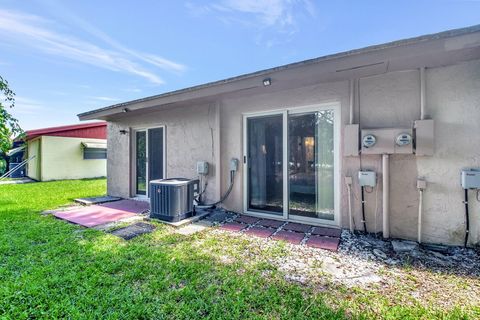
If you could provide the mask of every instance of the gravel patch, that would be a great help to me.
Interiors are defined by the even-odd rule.
[[[456,247],[437,247],[441,252],[427,249],[421,246],[409,252],[395,252],[390,240],[383,240],[372,235],[352,234],[346,230],[342,231],[341,241],[337,252],[310,247],[303,242],[297,246],[286,242],[281,244],[282,254],[269,254],[269,252],[278,252],[279,243],[270,238],[264,239],[244,234],[246,229],[241,232],[226,231],[219,228],[215,228],[210,231],[213,236],[225,236],[245,239],[247,244],[242,245],[240,253],[235,255],[234,259],[253,264],[262,261],[269,263],[284,274],[286,280],[321,290],[331,290],[332,286],[367,289],[396,303],[434,305],[444,308],[466,305],[478,305],[480,298],[480,254],[475,250]],[[350,294],[355,294],[353,290]]]
[[[480,300],[480,255],[479,250],[437,245],[419,245],[414,242],[395,239],[384,239],[368,234],[353,234],[346,230],[342,231],[338,251],[330,251],[306,245],[313,233],[307,233],[305,238],[299,245],[286,242],[280,244],[272,239],[282,228],[278,228],[269,238],[252,237],[247,230],[258,228],[261,222],[247,226],[242,230],[233,232],[219,228],[210,229],[211,236],[240,238],[245,240],[230,259],[254,264],[262,261],[270,264],[283,273],[286,280],[323,290],[331,290],[332,286],[366,289],[395,303],[413,304],[420,303],[426,306],[435,305],[445,308],[451,308],[455,306],[478,305]],[[229,216],[223,223],[233,221],[238,215],[229,212]],[[347,294],[355,294],[354,290]]]

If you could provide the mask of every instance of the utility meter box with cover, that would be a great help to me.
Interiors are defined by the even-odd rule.
[[[362,187],[375,187],[376,183],[376,173],[373,171],[359,171],[358,173],[359,185]]]
[[[463,189],[480,189],[480,169],[463,169],[461,173],[461,184]]]

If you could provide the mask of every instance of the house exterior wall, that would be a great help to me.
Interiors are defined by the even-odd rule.
[[[108,123],[108,149],[107,184],[109,194],[124,197],[134,196],[134,187],[132,179],[128,172],[133,172],[133,149],[131,145],[135,130],[161,126],[165,126],[166,178],[181,177],[196,178],[196,162],[200,160],[208,161],[210,165],[208,180],[208,185],[205,195],[207,200],[214,200],[217,188],[216,183],[215,152],[217,126],[215,113],[219,111],[215,104],[206,104],[202,105],[195,105],[179,109],[170,109],[139,116],[130,116],[124,119]],[[128,130],[129,134],[120,134],[120,130]]]
[[[50,136],[42,136],[41,153],[41,181],[90,178],[101,177],[106,176],[106,160],[102,159],[83,160],[83,151],[82,142],[104,142],[105,140],[101,139],[79,138],[74,138]]]
[[[30,160],[27,164],[27,176],[32,179],[37,180],[41,180],[41,137],[34,139],[27,142],[27,159],[34,157],[34,158]]]
[[[424,233],[426,241],[462,244],[465,230],[464,206],[463,201],[464,197],[460,182],[460,172],[462,168],[480,167],[480,61],[476,61],[458,65],[432,69],[427,71],[426,76],[427,113],[435,120],[435,153],[433,157],[417,157],[417,167],[419,176],[424,176],[430,184],[424,194]],[[470,191],[469,205],[470,209],[470,237],[472,243],[480,243],[480,202],[475,199],[475,191]]]
[[[132,115],[109,123],[109,151],[108,182],[109,194],[119,196],[131,196],[131,188],[128,174],[131,164],[129,135],[121,135],[118,130],[157,124],[166,125],[167,145],[167,176],[195,177],[195,163],[199,160],[205,160],[213,164],[210,177],[208,199],[215,198],[214,190],[221,194],[229,187],[228,161],[233,157],[241,160],[243,156],[243,141],[242,114],[333,102],[341,104],[340,156],[341,160],[339,193],[340,201],[341,226],[348,227],[346,186],[343,182],[345,176],[353,176],[353,213],[357,229],[361,229],[361,205],[357,174],[360,169],[375,170],[378,175],[378,184],[374,192],[366,194],[366,216],[368,231],[373,232],[382,232],[382,172],[380,155],[364,155],[360,157],[346,157],[342,155],[344,126],[348,123],[349,105],[349,81],[340,81],[274,92],[274,85],[265,89],[265,94],[227,99],[217,98],[218,114],[208,110],[214,109],[212,105],[200,105],[153,112],[139,116]],[[415,183],[418,177],[426,179],[428,186],[424,196],[423,241],[459,245],[463,243],[464,233],[464,215],[463,194],[459,181],[460,169],[467,167],[480,167],[480,125],[480,61],[476,60],[449,66],[426,69],[426,112],[435,122],[435,154],[430,157],[418,157],[414,155],[391,155],[390,160],[390,236],[415,240],[417,232],[418,194]],[[361,128],[405,127],[412,128],[414,120],[418,120],[420,112],[420,83],[418,70],[405,70],[359,79],[359,93],[355,99],[354,122],[359,124]],[[243,212],[243,165],[240,166],[232,193],[224,204],[227,209]],[[478,243],[480,239],[480,202],[470,200],[471,218],[471,243]],[[217,147],[215,137],[219,133],[220,139],[220,158],[214,153]],[[221,182],[218,190],[214,175],[219,173]],[[220,119],[220,128],[214,123],[217,115]]]

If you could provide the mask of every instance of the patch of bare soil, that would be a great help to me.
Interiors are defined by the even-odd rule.
[[[213,229],[211,234],[221,237],[233,237],[247,240],[241,247],[241,254],[237,255],[233,253],[229,256],[227,251],[221,258],[230,261],[233,254],[236,259],[254,263],[261,261],[269,262],[285,274],[285,279],[321,290],[334,287],[348,289],[346,290],[337,290],[338,294],[351,296],[357,294],[355,288],[380,296],[397,304],[418,304],[448,309],[455,307],[480,305],[480,255],[476,250],[453,247],[436,247],[434,251],[410,242],[392,244],[390,240],[382,240],[370,235],[357,235],[343,230],[341,243],[338,252],[333,252],[309,247],[305,245],[293,245],[285,243],[281,254],[267,254],[275,251],[275,247],[279,245],[274,240],[257,238],[240,233]]]

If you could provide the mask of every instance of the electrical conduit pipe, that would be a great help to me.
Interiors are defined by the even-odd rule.
[[[423,189],[419,188],[419,199],[418,218],[418,243],[421,243],[422,239],[421,234],[422,236],[422,216],[423,198]]]
[[[420,70],[420,120],[425,120],[425,103],[426,99],[425,90],[426,85],[425,80],[425,67],[421,67]],[[422,224],[423,202],[423,196],[424,186],[418,184],[422,182],[417,182],[417,187],[419,191],[419,198],[418,221],[418,233],[417,238],[419,244],[422,240],[421,236],[422,232]]]
[[[352,178],[350,177],[345,177],[345,182],[347,187],[348,199],[348,208],[349,224],[350,232],[353,233],[354,231],[354,225],[352,213],[352,202],[351,197],[352,191],[351,193]]]
[[[383,219],[383,238],[390,238],[389,221],[389,154],[382,154],[382,171],[383,193],[383,209],[382,213]]]

